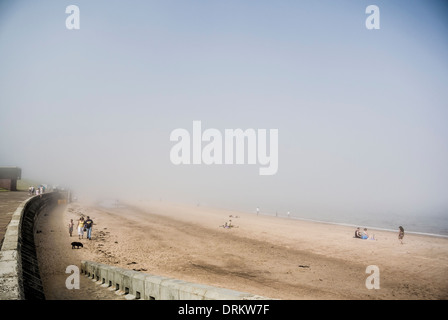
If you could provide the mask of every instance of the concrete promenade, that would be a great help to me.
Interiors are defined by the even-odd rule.
[[[0,249],[6,230],[6,229],[11,220],[12,215],[16,210],[19,205],[25,200],[30,197],[27,191],[4,191],[0,193]]]

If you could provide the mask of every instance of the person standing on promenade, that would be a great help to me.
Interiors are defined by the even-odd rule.
[[[72,236],[73,229],[74,225],[73,219],[71,219],[68,225],[70,237]]]
[[[78,221],[77,230],[78,228],[78,235],[79,239],[82,239],[83,238],[84,230],[84,219],[82,216]]]
[[[93,223],[93,221],[88,215],[87,218],[85,222],[85,227],[87,231],[87,237],[90,241],[91,239],[91,235]]]

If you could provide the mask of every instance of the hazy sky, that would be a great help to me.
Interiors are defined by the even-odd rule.
[[[162,1],[0,1],[0,165],[21,166],[22,177],[69,185],[79,192],[95,190],[109,192],[113,195],[131,192],[150,199],[190,201],[251,210],[258,206],[265,210],[296,213],[392,212],[448,210],[448,5],[446,1],[419,0],[255,1],[244,0]],[[170,132],[181,127],[191,132],[194,119],[201,121],[203,129],[279,129],[278,173],[271,176],[259,176],[259,165],[173,165],[170,160]],[[366,29],[366,6],[376,4],[380,10],[380,30]],[[66,7],[73,4],[80,9],[80,30],[66,29]]]

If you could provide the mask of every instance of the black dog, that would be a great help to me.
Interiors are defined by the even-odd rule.
[[[79,250],[79,248],[84,246],[83,245],[81,242],[72,242],[71,244],[72,246],[72,248],[73,250],[76,246]]]

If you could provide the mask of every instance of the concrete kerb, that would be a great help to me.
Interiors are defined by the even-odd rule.
[[[184,281],[121,268],[107,265],[90,261],[81,261],[81,272],[90,277],[99,284],[119,295],[123,295],[125,299],[132,300],[136,299],[147,300],[249,300],[268,299],[264,297],[248,293],[242,292],[200,284],[191,283]]]

